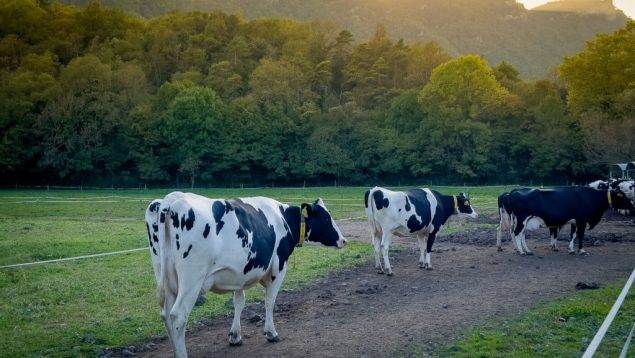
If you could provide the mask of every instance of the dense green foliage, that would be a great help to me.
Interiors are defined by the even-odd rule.
[[[603,172],[610,162],[632,160],[635,146],[620,146],[620,150],[606,151],[607,144],[592,140],[594,124],[606,132],[633,138],[632,86],[635,72],[617,63],[606,70],[622,79],[610,83],[615,89],[601,95],[613,104],[590,112],[568,107],[566,90],[572,91],[572,105],[579,103],[581,94],[594,96],[575,82],[594,71],[582,61],[567,61],[562,70],[567,89],[556,80],[523,81],[518,70],[505,61],[492,67],[476,54],[453,58],[435,42],[409,44],[392,39],[381,25],[367,42],[355,43],[352,32],[337,29],[333,25],[268,18],[246,21],[238,16],[221,13],[175,12],[146,20],[93,2],[84,8],[33,0],[7,0],[0,3],[0,182],[5,185],[42,184],[121,186],[219,186],[300,184],[443,183],[563,183],[586,180]],[[592,59],[606,41],[614,51],[632,51],[633,24],[623,29],[592,41],[578,57]],[[590,166],[587,153],[610,153]]]
[[[358,41],[365,41],[372,37],[378,24],[383,24],[393,36],[412,43],[436,41],[453,56],[476,53],[482,55],[489,63],[510,62],[525,76],[544,76],[547,71],[561,63],[562,57],[580,51],[586,42],[597,33],[610,33],[626,24],[626,17],[607,0],[569,0],[555,11],[526,10],[518,1],[498,0],[400,0],[396,1],[374,0],[312,0],[308,1],[288,0],[190,0],[184,1],[162,0],[100,0],[104,5],[116,7],[147,17],[161,16],[171,11],[220,11],[239,14],[250,20],[262,17],[281,17],[304,21],[329,21],[355,34]],[[62,0],[67,4],[86,5],[90,0]],[[541,10],[549,10],[549,6],[543,6]]]

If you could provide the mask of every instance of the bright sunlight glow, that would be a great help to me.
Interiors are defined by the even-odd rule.
[[[626,15],[632,19],[635,19],[635,0],[612,0],[615,7],[623,11]],[[544,4],[552,1],[546,0],[517,0],[517,2],[521,3],[528,9]]]

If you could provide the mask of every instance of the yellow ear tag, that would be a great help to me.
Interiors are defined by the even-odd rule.
[[[299,237],[299,241],[297,245],[297,247],[301,247],[306,238],[306,227],[305,218],[309,216],[308,215],[306,208],[307,207],[303,207],[301,213],[300,232]]]
[[[465,206],[470,206],[470,203],[467,199],[464,203]]]

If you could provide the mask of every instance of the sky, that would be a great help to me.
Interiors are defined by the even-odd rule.
[[[613,0],[614,6],[621,10],[628,16],[632,19],[635,19],[635,0]],[[521,3],[528,9],[541,5],[548,2],[552,1],[554,0],[516,0]]]

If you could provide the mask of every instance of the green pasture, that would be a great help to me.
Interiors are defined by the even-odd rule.
[[[155,284],[148,252],[143,250],[130,253],[86,259],[0,269],[0,356],[13,357],[58,356],[92,356],[109,348],[140,343],[165,334],[155,297]],[[102,253],[146,247],[147,243],[145,224],[143,218],[146,207],[152,199],[163,197],[170,190],[7,190],[0,193],[0,266]],[[322,197],[335,219],[364,220],[363,197],[366,188],[323,187],[316,188],[202,189],[192,190],[199,194],[216,198],[263,195],[295,205]],[[342,250],[308,246],[295,251],[283,288],[297,288],[313,282],[331,271],[367,262],[371,257],[371,246],[366,243],[352,243]],[[494,211],[498,194],[511,187],[436,187],[445,194],[468,193],[476,207]],[[208,303],[194,309],[189,323],[195,324],[213,316],[231,312],[230,295],[207,294]],[[248,301],[263,300],[262,288],[256,287],[248,291]]]
[[[459,339],[435,349],[433,356],[466,358],[479,357],[519,357],[581,357],[598,330],[622,289],[624,282],[619,285],[614,285],[596,290],[579,292],[575,295],[546,304],[518,316],[495,320],[474,328],[463,334]],[[618,357],[635,321],[635,295],[626,295],[625,300],[598,349],[593,357]],[[635,356],[635,347],[632,343],[626,356],[631,357]]]

